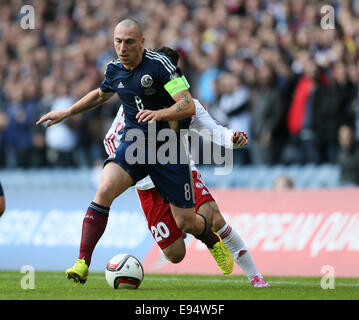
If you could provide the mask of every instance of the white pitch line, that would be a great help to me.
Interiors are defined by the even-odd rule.
[[[228,283],[249,284],[249,281],[245,279],[206,279],[200,278],[195,280],[199,282]],[[169,281],[192,282],[193,283],[194,279],[185,279],[177,277],[154,277],[144,275],[144,281],[159,281],[164,282]],[[271,285],[286,285],[307,286],[315,286],[315,282],[302,282],[279,280],[274,280],[268,281]],[[334,285],[337,287],[359,287],[359,283],[355,283],[351,284],[347,283],[341,283],[337,280]],[[57,274],[51,275],[42,275],[42,274],[38,277],[47,279],[50,278],[55,278],[57,279],[62,278],[66,280],[66,275],[62,276]],[[90,274],[88,279],[105,280],[105,276],[95,275]],[[13,278],[13,275],[3,274],[0,270],[0,278]],[[320,283],[318,280],[318,286],[320,289]],[[21,277],[21,274],[18,275]]]
[[[236,283],[249,283],[249,281],[244,279],[197,279],[194,281],[204,282],[214,282],[219,283],[217,282]],[[299,282],[287,281],[279,280],[275,280],[273,281],[267,281],[271,284],[275,284],[282,285],[280,284],[289,285],[298,285],[315,286],[315,282]],[[154,281],[174,281],[191,282],[195,280],[191,279],[173,278],[169,278],[145,277],[145,280]],[[359,283],[352,284],[342,283],[335,282],[335,286],[355,287],[359,287]],[[318,286],[320,286],[320,282],[318,280]]]

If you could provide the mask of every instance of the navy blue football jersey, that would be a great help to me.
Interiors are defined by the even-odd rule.
[[[123,66],[119,59],[108,63],[105,73],[105,78],[99,88],[104,92],[116,92],[120,99],[124,109],[126,128],[125,126],[124,133],[133,128],[141,129],[146,134],[148,131],[148,122],[143,122],[139,123],[136,118],[137,113],[142,109],[157,110],[172,106],[175,102],[167,91],[165,90],[164,85],[174,78],[182,75],[181,70],[173,64],[170,58],[163,54],[145,49],[142,61],[134,70],[130,71]],[[156,131],[169,127],[168,121],[160,121],[156,123]],[[180,121],[180,128],[187,128],[190,122],[190,118]]]

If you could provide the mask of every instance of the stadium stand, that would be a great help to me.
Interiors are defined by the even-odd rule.
[[[311,188],[315,189],[324,188],[337,188],[341,186],[340,181],[340,168],[336,165],[331,164],[311,165],[292,165],[286,166],[278,164],[280,165],[268,166],[264,166],[248,165],[235,167],[231,175],[225,176],[221,176],[215,175],[212,167],[200,167],[201,174],[208,187],[233,188],[260,189],[273,189],[275,180],[278,176],[285,176],[291,178],[294,184],[293,188],[300,189],[306,189]]]
[[[210,166],[198,166],[206,185],[211,188],[235,188],[258,189],[273,189],[275,180],[278,176],[285,176],[291,178],[294,184],[293,187],[297,189],[302,189],[337,188],[341,186],[340,181],[340,169],[337,165],[329,164],[323,164],[319,165],[294,165],[286,166],[282,165],[266,166],[247,165],[234,167],[232,174],[219,176],[214,173],[214,167]],[[49,188],[56,190],[90,190],[95,188],[98,177],[98,173],[96,169],[83,168],[81,169],[58,169],[9,169],[1,170],[0,173],[4,186],[8,190],[43,190]]]
[[[82,174],[102,162],[105,157],[102,140],[118,108],[118,100],[114,98],[103,107],[76,117],[50,130],[33,125],[39,116],[55,108],[64,108],[98,86],[102,79],[106,63],[115,58],[112,40],[113,25],[127,16],[137,19],[144,27],[147,48],[157,48],[163,45],[171,46],[179,51],[181,58],[180,66],[191,84],[192,94],[203,102],[215,118],[224,125],[247,132],[250,138],[250,145],[236,154],[234,171],[231,177],[216,180],[210,175],[206,176],[207,184],[226,187],[270,188],[276,175],[285,174],[294,179],[295,187],[301,188],[332,187],[340,184],[340,167],[350,155],[350,151],[341,163],[338,159],[342,147],[338,142],[339,128],[344,124],[355,128],[355,145],[359,137],[359,128],[354,127],[359,121],[358,81],[359,77],[359,0],[310,1],[306,0],[229,0],[149,0],[144,3],[139,0],[103,1],[55,0],[14,0],[0,2],[0,167],[4,176],[13,168],[14,176],[8,184],[18,184],[28,174],[43,172],[33,184],[47,184],[46,169],[55,168],[51,183],[58,185],[74,179],[66,180],[65,171],[56,168],[80,168],[79,180],[70,183],[87,183]],[[33,5],[35,13],[35,29],[25,30],[21,28],[21,6]],[[335,12],[333,27],[325,31],[321,25],[323,4],[331,5]],[[359,171],[359,163],[349,170]],[[359,183],[357,179],[348,183]]]

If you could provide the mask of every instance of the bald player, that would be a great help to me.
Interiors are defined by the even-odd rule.
[[[169,203],[174,220],[181,230],[193,235],[205,244],[216,261],[219,268],[225,275],[233,271],[233,258],[220,237],[210,229],[206,217],[195,211],[193,183],[189,160],[184,163],[180,150],[185,150],[178,131],[172,130],[169,121],[176,124],[176,128],[187,128],[195,111],[193,99],[183,78],[181,70],[176,66],[163,54],[144,49],[144,39],[142,29],[136,21],[127,19],[120,22],[114,29],[114,45],[119,59],[108,63],[105,73],[105,78],[99,88],[92,91],[67,109],[51,112],[41,117],[37,124],[46,122],[46,128],[69,117],[89,110],[102,104],[117,93],[123,106],[126,123],[123,133],[122,143],[113,155],[105,160],[99,187],[86,213],[83,223],[79,256],[73,267],[66,270],[67,277],[81,283],[86,283],[93,250],[105,230],[111,204],[116,197],[145,177],[149,175],[164,200]],[[156,158],[154,162],[148,160],[166,142],[157,140],[158,133],[164,129],[171,130],[176,138],[173,146],[177,151],[175,162],[164,164]],[[132,163],[134,154],[142,156],[143,161]]]

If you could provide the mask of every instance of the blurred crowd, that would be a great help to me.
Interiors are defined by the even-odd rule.
[[[1,0],[0,8],[0,167],[13,167],[92,166],[105,158],[102,140],[120,104],[116,96],[103,106],[45,130],[43,126],[35,126],[36,120],[47,111],[66,108],[102,82],[105,64],[116,57],[113,46],[113,28],[121,19],[131,17],[140,22],[145,30],[145,47],[154,49],[166,45],[178,50],[181,56],[180,65],[191,86],[192,95],[203,102],[215,119],[224,125],[248,133],[250,140],[248,147],[235,152],[235,161],[239,164],[339,163],[348,168],[350,178],[359,184],[359,153],[357,143],[359,136],[359,0],[316,1],[304,0],[92,0]],[[25,4],[33,5],[35,12],[35,30],[23,30],[20,23],[22,16],[20,9]],[[321,12],[321,8],[329,3],[335,10],[334,21],[327,29],[321,23],[329,12]]]

